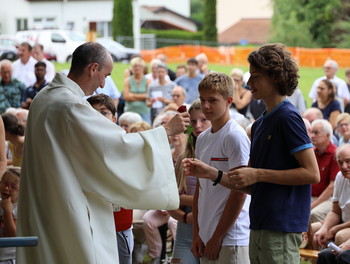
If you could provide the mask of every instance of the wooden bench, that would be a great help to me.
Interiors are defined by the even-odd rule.
[[[318,257],[318,255],[319,251],[315,250],[307,249],[299,249],[300,254],[301,258],[304,258],[311,261],[313,263],[315,263]]]

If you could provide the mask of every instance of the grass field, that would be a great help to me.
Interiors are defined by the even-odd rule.
[[[299,82],[299,87],[301,90],[307,103],[307,107],[311,107],[311,102],[308,96],[309,91],[315,79],[324,75],[322,68],[301,68],[299,73],[300,77]],[[121,63],[115,63],[114,69],[112,73],[112,77],[116,84],[119,90],[122,91],[123,89],[123,80],[124,72],[129,66],[129,64]],[[214,64],[210,64],[208,68],[212,70],[229,74],[232,68],[237,67],[245,71],[249,71],[247,66],[224,65]],[[56,63],[55,66],[58,72],[64,69],[69,69],[69,63],[64,64],[60,64]],[[345,69],[339,69],[337,75],[339,77],[345,79]],[[169,67],[174,70],[178,64],[168,64]]]

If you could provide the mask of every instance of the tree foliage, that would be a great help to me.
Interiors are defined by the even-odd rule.
[[[217,36],[216,17],[216,0],[205,0],[204,17],[204,23],[203,34],[204,40],[209,41],[217,41]]]
[[[291,46],[318,47],[333,47],[338,45],[337,38],[335,38],[335,32],[340,30],[342,23],[339,22],[345,18],[340,15],[342,11],[341,5],[344,0],[295,0],[291,1],[279,0],[273,0],[273,5],[272,32],[270,40],[276,42],[282,42]]]
[[[204,1],[202,0],[191,0],[190,2],[191,18],[199,22],[198,29],[201,30],[203,29],[204,21],[204,11],[203,13],[204,7]]]
[[[118,35],[119,36],[133,36],[133,17],[132,4],[132,0],[114,0],[113,12],[112,27],[112,33],[113,39],[116,39]]]

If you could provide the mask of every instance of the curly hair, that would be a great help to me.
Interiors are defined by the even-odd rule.
[[[257,50],[250,53],[248,57],[248,62],[257,69],[266,73],[271,77],[272,77],[277,88],[279,93],[282,95],[292,95],[298,84],[298,78],[300,77],[298,74],[299,69],[295,60],[291,56],[291,52],[289,52],[284,44],[278,43],[273,44],[267,44],[262,46]]]

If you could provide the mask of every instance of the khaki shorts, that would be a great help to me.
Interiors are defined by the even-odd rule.
[[[250,236],[249,255],[251,264],[266,264],[264,263],[273,264],[299,264],[300,260],[299,247],[302,241],[301,233],[294,233],[280,232],[265,230],[250,230]]]

